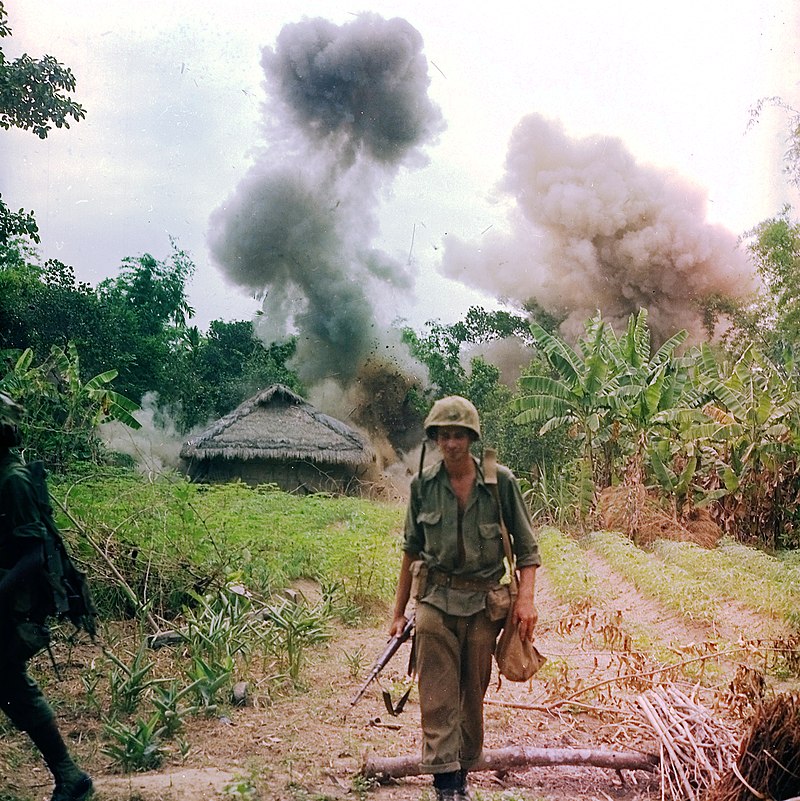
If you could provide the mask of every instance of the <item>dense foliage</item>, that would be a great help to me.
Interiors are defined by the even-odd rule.
[[[255,335],[250,321],[213,321],[206,336],[188,323],[193,313],[186,300],[187,283],[194,271],[193,261],[174,243],[169,257],[159,261],[149,254],[123,260],[119,276],[102,282],[97,288],[76,281],[73,268],[53,260],[40,265],[34,246],[18,238],[0,249],[0,357],[7,373],[19,372],[18,361],[22,353],[30,352],[25,365],[36,364],[46,375],[52,348],[79,355],[82,375],[107,375],[113,370],[113,390],[139,404],[148,392],[154,395],[182,432],[228,412],[260,388],[279,381],[299,391],[303,387],[287,363],[294,353],[294,340],[265,346]],[[75,450],[75,459],[86,458],[85,448]],[[51,428],[59,422],[55,414]],[[61,458],[50,460],[60,465]]]
[[[261,599],[301,578],[312,579],[325,586],[337,583],[348,602],[367,612],[384,606],[392,597],[393,577],[400,559],[399,547],[404,509],[355,498],[322,496],[301,497],[284,493],[271,485],[253,489],[241,484],[196,485],[176,476],[165,476],[153,482],[144,482],[138,474],[120,469],[94,469],[90,472],[51,476],[50,486],[61,513],[59,521],[82,560],[92,565],[93,588],[105,617],[115,619],[143,614],[145,610],[167,620],[178,616],[195,595],[218,591],[231,584],[241,584]]]
[[[728,534],[771,546],[800,544],[796,507],[800,492],[797,354],[800,313],[800,227],[787,208],[749,231],[746,242],[762,285],[758,294],[741,303],[722,297],[703,299],[709,342],[686,349],[686,332],[676,332],[667,342],[653,343],[644,309],[632,316],[625,332],[616,332],[597,314],[574,343],[558,334],[559,319],[533,303],[517,312],[471,309],[455,325],[432,321],[421,332],[405,326],[401,335],[412,356],[427,369],[427,382],[400,382],[403,397],[372,404],[410,411],[421,420],[433,400],[449,393],[469,396],[481,414],[484,438],[521,477],[536,515],[578,525],[593,523],[598,495],[609,486],[641,487],[678,521],[705,506]],[[0,200],[0,386],[25,404],[24,432],[27,451],[60,471],[83,461],[102,462],[105,455],[97,435],[97,424],[112,419],[137,427],[134,411],[146,398],[183,433],[224,414],[263,387],[278,381],[303,394],[304,388],[292,368],[295,340],[262,343],[250,321],[213,321],[205,333],[193,325],[187,290],[196,266],[174,240],[169,254],[162,260],[148,253],[123,259],[118,272],[95,287],[76,280],[74,268],[55,260],[41,261],[36,248],[40,238],[32,211],[12,211]],[[67,94],[76,88],[71,71],[49,56],[7,62],[0,50],[0,126],[26,129],[41,137],[84,116],[84,109]],[[800,137],[797,112],[774,100],[791,114],[787,174],[796,183]],[[515,346],[519,378],[505,378],[496,345]],[[11,33],[0,1],[0,39]],[[399,416],[391,408],[381,408],[379,417],[386,422]],[[710,334],[724,328],[721,341]]]

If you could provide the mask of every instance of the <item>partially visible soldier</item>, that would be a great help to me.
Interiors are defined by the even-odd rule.
[[[53,712],[36,683],[27,673],[27,661],[50,642],[43,602],[37,596],[41,592],[45,558],[46,531],[28,474],[20,458],[11,450],[21,444],[18,428],[21,409],[7,394],[0,392],[0,644],[0,706],[16,728],[27,733],[41,753],[54,778],[55,786],[51,801],[85,801],[93,792],[92,779],[75,764],[58,729]]]

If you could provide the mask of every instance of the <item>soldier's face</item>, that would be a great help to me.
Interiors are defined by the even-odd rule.
[[[436,439],[437,445],[445,460],[450,461],[457,461],[468,456],[472,439],[470,432],[466,429],[459,426],[442,426],[437,429],[437,434]]]

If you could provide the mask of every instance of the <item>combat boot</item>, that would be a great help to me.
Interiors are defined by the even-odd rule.
[[[70,756],[54,720],[51,720],[28,730],[28,734],[41,753],[55,781],[55,786],[51,801],[84,801],[89,798],[93,791],[92,779],[77,766]]]
[[[93,794],[93,783],[89,775],[79,769],[69,758],[62,763],[51,767],[55,780],[55,788],[50,801],[84,801]]]
[[[435,774],[433,781],[436,801],[460,801],[461,797],[459,794],[460,774],[456,771]]]

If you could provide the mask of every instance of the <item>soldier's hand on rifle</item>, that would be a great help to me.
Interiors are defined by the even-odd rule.
[[[389,632],[389,637],[396,637],[401,635],[408,621],[405,615],[399,615],[394,617]]]

